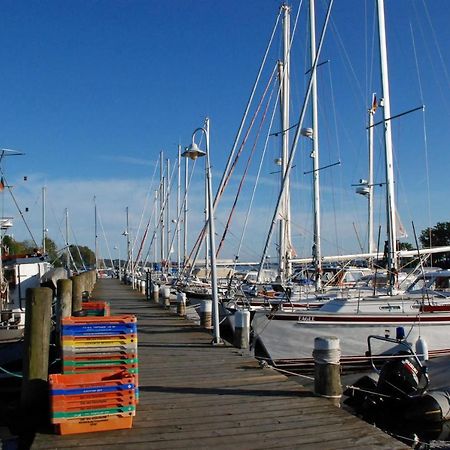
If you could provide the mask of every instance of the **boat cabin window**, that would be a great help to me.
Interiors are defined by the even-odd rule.
[[[434,281],[430,287],[432,289],[438,291],[450,291],[450,278],[446,277],[437,277]]]

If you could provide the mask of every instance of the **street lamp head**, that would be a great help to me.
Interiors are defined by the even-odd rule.
[[[198,147],[198,145],[193,141],[190,146],[185,149],[181,156],[183,157],[187,157],[193,160],[195,160],[199,157],[207,156],[206,155],[206,153]]]
[[[313,139],[314,132],[312,128],[302,128],[300,132],[301,135],[308,138]]]

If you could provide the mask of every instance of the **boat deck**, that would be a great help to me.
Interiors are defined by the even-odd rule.
[[[119,449],[164,449],[213,448],[218,449],[309,448],[346,449],[350,448],[379,449],[409,448],[398,441],[348,413],[335,407],[325,399],[316,397],[297,382],[269,368],[262,368],[248,353],[229,346],[212,347],[210,334],[202,330],[193,322],[147,301],[143,295],[114,279],[99,279],[94,292],[94,299],[110,301],[112,314],[135,314],[138,319],[140,400],[132,429],[63,436],[37,433],[34,438],[32,449],[96,448]]]

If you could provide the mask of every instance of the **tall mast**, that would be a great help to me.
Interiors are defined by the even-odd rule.
[[[46,222],[46,186],[42,187],[42,246],[43,254],[47,253],[46,252],[46,239],[47,235]]]
[[[290,13],[291,9],[287,4],[282,4],[283,16],[283,57],[282,70],[280,79],[281,83],[281,93],[282,131],[281,172],[281,185],[286,175],[289,152],[289,117],[290,95],[290,85],[289,81],[290,75]],[[279,273],[282,280],[287,279],[291,274],[291,264],[289,261],[291,254],[291,235],[290,212],[290,181],[288,174],[285,189],[281,203],[281,213],[279,243]]]
[[[155,190],[154,201],[154,224],[155,234],[158,227],[158,190]],[[154,261],[152,261],[156,264],[158,260],[158,252],[157,239],[154,239]]]
[[[160,211],[164,210],[163,209],[165,195],[164,173],[164,164],[163,153],[161,150],[160,155]],[[165,240],[164,217],[164,214],[160,214],[160,258],[161,264],[164,260]]]
[[[177,164],[177,204],[176,208],[177,214],[176,229],[177,251],[177,273],[179,273],[181,265],[181,255],[180,222],[179,218],[181,217],[181,213],[180,209],[181,205],[181,146],[179,143],[178,147]]]
[[[395,216],[396,208],[395,201],[392,138],[391,129],[391,120],[386,120],[391,118],[389,90],[389,81],[385,23],[384,6],[384,0],[377,0],[380,60],[382,83],[382,91],[384,130],[385,157],[386,169],[386,199],[387,233],[388,237],[387,244],[387,268],[390,275],[391,282],[389,284],[389,293],[393,293],[394,282],[393,278],[397,271],[398,266],[396,256],[396,220]]]
[[[316,290],[321,289],[322,285],[321,281],[322,267],[321,240],[320,203],[319,162],[319,132],[318,117],[317,94],[317,79],[316,70],[312,74],[311,100],[312,98],[312,121],[313,133],[312,137],[313,149],[311,156],[313,160],[313,168],[314,222],[313,258],[315,269],[315,284]],[[316,60],[316,43],[315,20],[315,0],[310,0],[310,53],[311,65]]]
[[[171,159],[167,158],[166,163],[166,190],[165,195],[167,196],[166,205],[166,240],[167,238],[166,245],[166,251],[167,269],[171,268],[170,267],[171,253],[171,242],[170,235],[171,231],[170,212],[170,171],[170,160]]]
[[[127,205],[126,210],[126,229],[125,233],[127,241],[127,269],[130,273],[132,271],[131,262],[130,243],[129,224],[129,208]]]
[[[372,102],[371,107],[368,112],[369,114],[369,119],[368,138],[369,136],[368,149],[369,154],[368,157],[368,205],[368,253],[374,253],[375,249],[374,238],[373,209],[374,200],[373,198],[374,186],[373,169],[374,165],[373,150],[374,126],[374,118],[377,107],[376,100],[376,95],[375,92],[372,96]]]
[[[188,264],[187,263],[186,259],[187,257],[187,239],[188,225],[187,221],[188,201],[188,164],[189,158],[184,158],[185,160],[184,186],[184,192],[185,198],[184,202],[183,231],[183,257],[184,265]]]
[[[70,258],[69,239],[69,215],[67,207],[65,210],[65,225],[66,231],[65,229],[66,235],[65,234],[66,241],[66,268],[69,269],[70,267]]]
[[[205,158],[205,208],[204,213],[206,228],[206,232],[204,236],[205,244],[205,276],[208,277],[209,263],[209,247],[210,243],[208,237],[210,224],[209,220],[208,207],[208,169],[209,171],[208,164],[208,160],[209,159]]]
[[[98,237],[97,218],[97,211],[96,198],[94,195],[94,220],[95,244],[95,268],[98,269]]]

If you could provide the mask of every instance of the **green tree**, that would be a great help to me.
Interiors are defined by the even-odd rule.
[[[90,266],[92,268],[95,264],[95,254],[89,247],[85,246],[80,246],[70,245],[70,251],[75,264],[79,269],[83,268],[83,262],[86,267]],[[80,257],[81,254],[81,259]]]
[[[442,246],[450,246],[450,222],[439,222],[433,227],[427,228],[421,232],[419,239],[421,243],[423,248],[430,248]],[[450,267],[450,253],[441,253],[433,256],[433,264],[437,265],[443,268],[447,268]]]
[[[401,250],[405,250],[407,251],[414,250],[414,248],[412,244],[408,242],[400,242],[398,246],[398,249]]]
[[[12,237],[7,235],[2,239],[3,247],[3,252],[11,255],[30,254],[35,251],[36,247],[32,241],[17,241]]]
[[[56,243],[50,238],[46,236],[45,241],[45,247],[49,262],[50,262],[56,267],[62,267],[63,265],[62,260],[61,262],[60,254],[58,254],[58,251]]]

